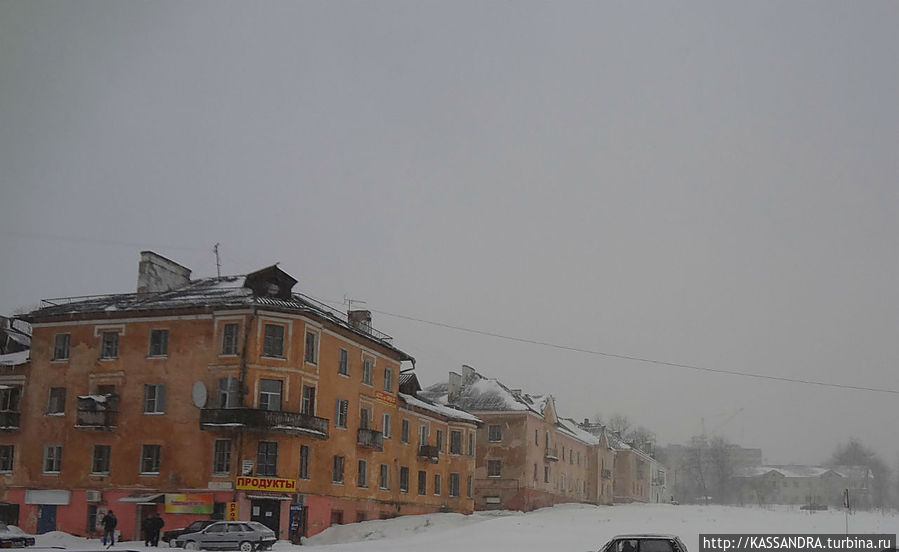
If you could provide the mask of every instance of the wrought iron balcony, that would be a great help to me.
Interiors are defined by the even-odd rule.
[[[381,432],[371,429],[363,428],[359,428],[357,434],[357,446],[366,447],[379,451],[383,451],[383,435]]]
[[[612,474],[610,469],[602,469],[601,471],[601,475],[602,479],[610,479],[612,478]]]
[[[20,417],[20,412],[16,411],[0,411],[0,431],[14,431],[19,429]]]
[[[76,428],[87,429],[106,430],[110,430],[116,427],[117,419],[117,412],[108,410],[103,411],[95,410],[84,410],[78,409],[76,419]]]
[[[418,456],[423,459],[428,459],[436,463],[439,459],[439,452],[437,446],[424,444],[426,445],[419,445]]]
[[[558,453],[558,449],[555,447],[547,447],[545,450],[545,460],[552,461],[559,461]]]
[[[223,409],[202,409],[200,413],[200,424],[202,429],[213,431],[218,430],[241,429],[264,432],[277,432],[300,435],[305,435],[324,440],[328,438],[328,430],[329,420],[303,413],[245,408],[227,408]]]

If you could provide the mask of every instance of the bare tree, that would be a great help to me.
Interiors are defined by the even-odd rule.
[[[609,419],[608,428],[612,431],[624,437],[631,426],[631,423],[627,416],[620,414],[615,414]]]
[[[891,505],[890,482],[892,478],[892,472],[888,465],[878,456],[876,452],[864,445],[859,438],[850,438],[848,442],[838,445],[830,460],[831,464],[839,466],[858,466],[870,469],[873,475],[871,505],[882,508]]]

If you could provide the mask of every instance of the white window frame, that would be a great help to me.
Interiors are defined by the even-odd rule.
[[[166,396],[165,384],[144,384],[144,414],[149,415],[156,415],[165,414],[165,394]],[[153,398],[150,397],[150,390],[153,389]],[[152,411],[151,408],[151,400],[152,402]],[[160,396],[160,388],[162,392]]]
[[[42,473],[50,475],[58,475],[61,471],[62,444],[53,443],[44,445],[44,452],[42,458]],[[48,469],[49,462],[53,462],[53,466],[49,466],[52,469]]]

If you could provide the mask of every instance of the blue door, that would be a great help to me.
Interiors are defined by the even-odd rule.
[[[57,505],[38,505],[37,534],[42,534],[56,530],[56,519]]]

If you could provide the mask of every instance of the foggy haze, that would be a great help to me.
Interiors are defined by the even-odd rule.
[[[669,3],[357,2],[178,3],[2,1],[0,16],[0,315],[35,306],[44,297],[135,291],[139,250],[151,249],[193,269],[195,277],[215,275],[214,243],[221,243],[223,274],[242,274],[276,262],[299,281],[296,290],[339,307],[345,297],[366,301],[376,326],[417,359],[418,378],[428,386],[464,363],[513,387],[555,395],[560,412],[575,419],[620,413],[656,432],[660,443],[682,443],[705,427],[747,447],[761,447],[768,463],[824,463],[839,442],[856,435],[896,466],[899,419],[899,258],[895,241],[899,228],[899,66],[899,5],[892,2]],[[572,347],[719,369],[890,390],[870,392],[744,378],[580,353],[463,332],[386,313]]]

